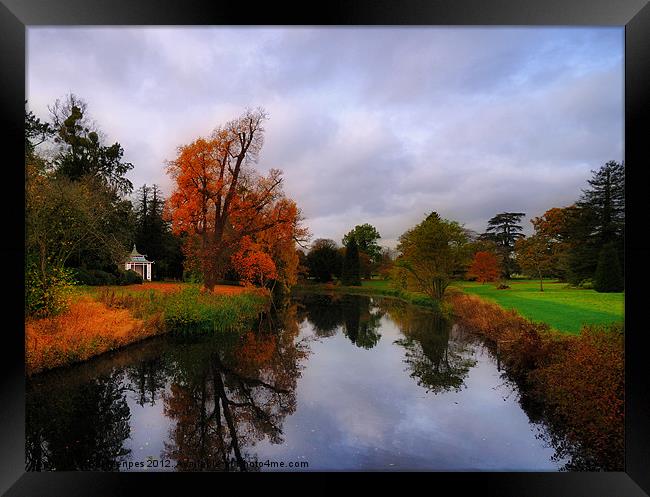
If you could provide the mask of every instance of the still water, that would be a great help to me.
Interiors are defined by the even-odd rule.
[[[312,470],[479,470],[493,471],[558,470],[566,461],[554,457],[554,451],[545,441],[545,425],[532,421],[521,405],[517,388],[505,379],[493,350],[481,340],[434,313],[393,300],[356,296],[307,295],[295,298],[279,312],[261,318],[255,330],[243,335],[225,334],[209,337],[159,337],[100,357],[81,365],[35,376],[27,382],[27,470],[105,470],[136,471],[213,470],[225,471]]]

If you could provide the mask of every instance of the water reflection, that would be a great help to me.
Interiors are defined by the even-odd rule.
[[[512,469],[520,460],[523,469],[554,469],[562,464],[532,434],[528,418],[516,402],[504,402],[493,383],[501,376],[491,355],[479,351],[475,337],[467,336],[442,316],[392,300],[344,295],[305,295],[286,302],[248,333],[189,338],[168,336],[156,338],[68,369],[38,375],[28,381],[26,464],[28,470],[124,470],[126,463],[156,457],[173,463],[161,469],[235,471],[264,469],[258,464],[263,459],[283,456],[312,458],[312,468],[389,468],[397,461],[422,469]],[[487,412],[499,417],[498,421],[485,421]],[[498,441],[486,446],[483,441],[489,436]]]
[[[26,414],[26,431],[27,470],[117,470],[121,460],[131,452],[123,446],[130,433],[130,412],[124,397],[119,374],[113,373],[71,388],[44,389],[37,394],[31,393],[27,395]]]
[[[136,401],[140,406],[149,405],[154,406],[159,399],[168,379],[168,372],[162,357],[158,356],[127,367],[126,372],[130,385],[130,389],[134,391],[137,395]]]
[[[316,331],[318,336],[323,337],[334,336],[340,328],[351,342],[357,346],[366,349],[371,349],[379,342],[381,335],[379,331],[381,318],[385,311],[374,303],[372,299],[364,296],[350,295],[306,295],[297,300],[300,304],[303,318],[308,320]]]
[[[390,306],[390,316],[399,326],[405,337],[394,342],[406,349],[405,362],[412,378],[416,379],[417,383],[429,392],[438,392],[450,390],[458,391],[463,387],[465,379],[469,371],[476,363],[469,349],[471,345],[459,339],[450,342],[450,336],[452,329],[452,322],[442,315],[423,311],[413,306],[404,305],[400,303],[395,303]]]
[[[300,374],[300,361],[306,356],[306,348],[295,340],[295,333],[285,327],[284,333],[248,333],[231,344],[223,343],[215,349],[206,349],[203,342],[175,349],[173,361],[175,366],[170,391],[163,396],[165,415],[176,422],[169,440],[165,445],[163,456],[177,461],[179,470],[211,469],[216,470],[246,470],[254,467],[255,455],[249,450],[259,441],[267,437],[272,444],[283,443],[282,427],[285,417],[295,411],[296,405],[295,387]]]

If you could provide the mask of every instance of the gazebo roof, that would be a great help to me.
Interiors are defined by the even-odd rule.
[[[129,256],[128,262],[150,263],[151,261],[146,260],[146,255],[143,255],[138,252],[136,248],[136,245],[134,243],[133,249]]]

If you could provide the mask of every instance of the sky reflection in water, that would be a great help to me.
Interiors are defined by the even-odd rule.
[[[556,470],[566,462],[553,460],[554,450],[539,437],[544,427],[532,423],[518,401],[517,391],[500,376],[494,356],[483,343],[434,313],[394,301],[357,296],[306,295],[293,300],[280,315],[262,323],[257,333],[187,339],[160,337],[66,370],[39,375],[28,382],[27,409],[27,470],[105,469],[110,470],[247,470],[290,469],[288,464],[308,461],[308,469],[357,470],[389,469],[448,470]],[[285,468],[263,466],[264,462],[284,462]]]

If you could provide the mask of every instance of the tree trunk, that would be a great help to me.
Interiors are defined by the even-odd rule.
[[[439,278],[434,278],[432,282],[433,289],[433,293],[432,297],[437,300],[442,300],[447,285],[444,280],[445,279]]]
[[[211,270],[209,270],[205,272],[204,277],[204,287],[209,291],[213,291],[213,290],[217,283],[217,279]]]

